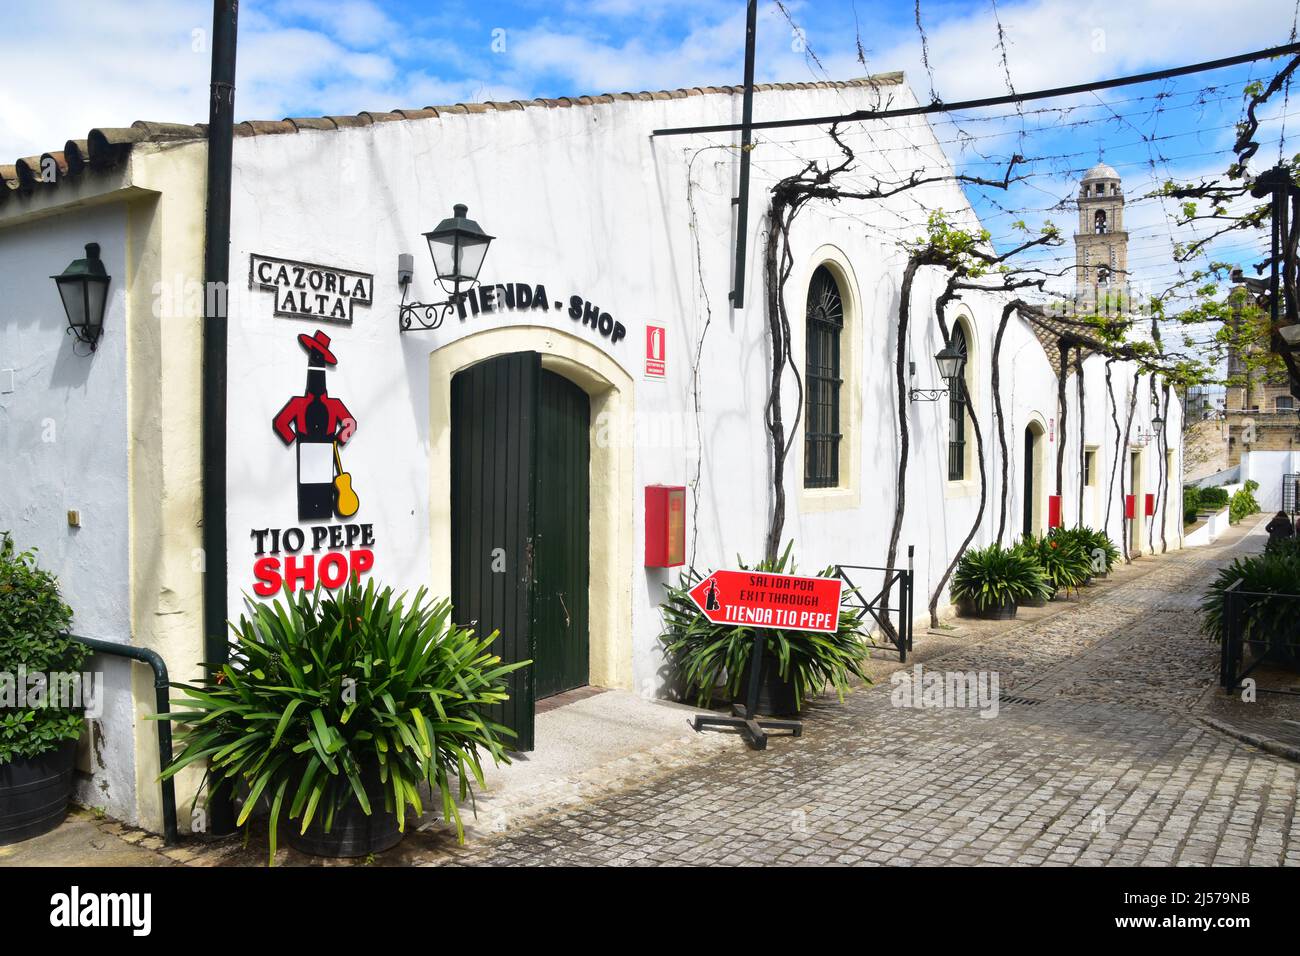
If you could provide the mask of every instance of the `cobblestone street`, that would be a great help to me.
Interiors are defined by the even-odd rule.
[[[647,783],[455,852],[439,861],[466,864],[963,864],[1300,865],[1300,819],[1295,815],[1300,767],[1223,735],[1199,722],[1192,708],[1217,678],[1217,647],[1199,633],[1194,612],[1203,585],[1233,554],[1260,544],[1235,535],[1229,544],[1138,561],[1147,568],[1050,617],[1003,634],[983,631],[923,666],[932,671],[995,671],[1003,693],[1023,702],[1003,702],[992,719],[973,709],[894,707],[888,678],[846,700],[819,704],[809,712],[802,739],[774,739],[764,754],[735,745]]]

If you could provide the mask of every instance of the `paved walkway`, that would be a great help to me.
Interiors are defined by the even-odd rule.
[[[1198,720],[1193,709],[1216,678],[1217,648],[1199,633],[1194,613],[1203,584],[1236,552],[1258,547],[1236,537],[1227,544],[1140,561],[1087,600],[995,636],[976,636],[922,666],[931,671],[997,672],[1003,694],[1023,702],[1000,704],[996,717],[981,717],[975,708],[896,708],[889,679],[841,704],[820,704],[809,715],[802,740],[774,740],[766,753],[752,753],[740,745],[639,786],[490,841],[450,853],[445,862],[504,864],[1092,864],[1300,864],[1300,818],[1296,814],[1300,767],[1219,733]]]
[[[959,622],[959,631],[918,632],[914,658],[932,676],[971,672],[999,678],[996,716],[982,716],[978,707],[896,707],[895,672],[914,674],[914,663],[875,662],[876,686],[854,693],[845,704],[823,702],[811,707],[802,739],[776,738],[762,754],[721,735],[690,736],[620,759],[556,786],[536,813],[497,835],[483,825],[463,849],[440,822],[411,833],[398,848],[373,860],[379,865],[744,864],[1300,865],[1300,818],[1296,813],[1300,766],[1221,733],[1204,720],[1203,704],[1216,698],[1217,646],[1201,636],[1194,611],[1205,583],[1236,554],[1261,547],[1238,530],[1217,546],[1138,560],[1086,592],[1082,600],[1022,612],[1020,622]],[[46,861],[106,860],[122,864],[259,865],[266,861],[264,835],[256,829],[246,849],[235,839],[163,849],[159,839],[83,813],[47,840],[59,841],[63,851],[23,844]],[[290,865],[330,865],[283,849],[279,860]],[[0,852],[0,866],[20,860]]]

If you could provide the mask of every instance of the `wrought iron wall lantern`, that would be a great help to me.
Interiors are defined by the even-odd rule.
[[[471,288],[475,285],[489,246],[494,237],[485,234],[476,222],[467,218],[467,205],[455,204],[452,218],[445,219],[433,230],[424,234],[434,264],[438,282],[450,295],[444,302],[424,303],[405,301],[413,275],[413,259],[408,253],[399,256],[399,283],[404,291],[399,311],[399,329],[403,332],[414,330],[433,330],[438,329],[460,299],[462,287]]]
[[[100,257],[100,247],[96,242],[85,245],[86,258],[74,260],[60,275],[52,276],[62,301],[68,324],[67,332],[94,351],[102,334],[110,278]]]
[[[943,388],[911,388],[908,393],[910,401],[936,401],[949,394],[954,382],[959,382],[962,378],[966,356],[951,345],[947,345],[934,356],[942,378],[948,386]]]
[[[1157,439],[1162,432],[1165,422],[1164,418],[1157,414],[1151,421],[1151,426],[1148,430],[1145,426],[1140,426],[1134,437],[1132,444],[1139,447],[1145,447]]]

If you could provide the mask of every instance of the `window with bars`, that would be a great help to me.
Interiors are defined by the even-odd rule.
[[[839,483],[840,407],[840,387],[842,383],[840,363],[840,339],[844,323],[842,295],[834,276],[826,266],[820,266],[814,271],[809,288],[806,321],[806,337],[805,488],[836,487]]]
[[[949,388],[949,425],[948,478],[951,482],[964,480],[966,476],[965,434],[966,430],[965,383],[964,377],[967,367],[963,361],[963,376],[952,381]],[[960,324],[956,324],[953,328],[948,344],[966,358],[968,354],[968,346],[965,332]]]
[[[1084,485],[1090,487],[1095,484],[1096,472],[1096,450],[1093,448],[1086,448],[1084,456],[1084,472],[1083,481]]]

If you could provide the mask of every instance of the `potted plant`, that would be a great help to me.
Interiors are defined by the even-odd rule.
[[[984,548],[966,550],[953,576],[951,595],[963,615],[994,619],[1009,619],[1015,617],[1020,603],[1044,596],[1045,586],[1043,572],[1036,561],[1023,549],[1002,547],[995,543]]]
[[[1227,591],[1240,580],[1238,605],[1246,645],[1257,658],[1267,653],[1272,661],[1295,669],[1300,668],[1300,549],[1284,548],[1258,555],[1236,559],[1220,571],[1205,593],[1199,611],[1204,632],[1221,642],[1227,634]]]
[[[290,843],[305,852],[328,856],[361,856],[387,849],[402,838],[408,812],[423,813],[420,786],[428,785],[463,843],[464,832],[456,802],[472,795],[471,778],[482,787],[481,752],[499,763],[509,763],[502,740],[513,732],[483,717],[486,709],[507,699],[504,676],[529,662],[505,664],[489,650],[496,634],[481,637],[452,623],[450,601],[430,601],[422,588],[411,599],[368,581],[364,588],[355,579],[338,592],[301,592],[267,604],[248,601],[248,610],[232,628],[230,659],[210,682],[175,685],[185,696],[167,718],[181,723],[182,751],[163,774],[168,777],[205,758],[210,782],[225,782],[244,799],[236,824],[243,826],[261,800],[269,802],[270,855],[273,862],[281,818],[291,822]]]
[[[1091,579],[1105,577],[1110,571],[1119,557],[1118,549],[1105,532],[1084,526],[1065,529],[1054,529],[1048,536],[1068,544],[1082,552],[1088,563],[1088,573],[1083,582],[1085,584],[1090,583]]]
[[[842,702],[854,679],[871,683],[863,668],[870,652],[864,640],[864,610],[843,603],[836,633],[762,629],[767,638],[760,677],[759,712],[770,715],[799,713],[806,701],[823,693],[829,684]],[[755,628],[717,624],[708,620],[688,594],[705,577],[692,568],[680,574],[678,585],[665,585],[667,595],[661,607],[664,625],[660,639],[684,690],[702,707],[708,707],[719,688],[731,700],[744,701],[748,691]],[[752,569],[738,561],[740,569],[779,574],[797,573],[791,557],[792,542],[776,562],[761,562]],[[815,576],[834,577],[834,568],[827,568]]]
[[[64,819],[72,796],[76,745],[85,721],[80,709],[65,706],[48,692],[53,689],[52,675],[77,673],[90,650],[67,635],[73,611],[62,600],[55,576],[37,566],[34,551],[17,552],[9,533],[0,534],[0,672],[8,676],[0,684],[0,845],[21,841],[54,829]],[[29,676],[44,675],[46,693],[20,707],[17,682],[21,680],[26,698]]]
[[[1049,593],[1053,598],[1063,595],[1068,596],[1071,589],[1076,591],[1085,583],[1091,572],[1091,561],[1076,541],[1055,532],[1041,537],[1025,536],[1022,540],[1025,550],[1034,555],[1046,579]]]
[[[1046,606],[1053,596],[1053,592],[1044,575],[1041,586],[1033,591],[1032,595],[1020,598],[1017,602],[1018,607],[1032,607],[1036,608]],[[1022,541],[1018,541],[1011,549],[1029,558],[1036,566],[1039,562],[1036,549]],[[973,608],[968,616],[974,616]]]

